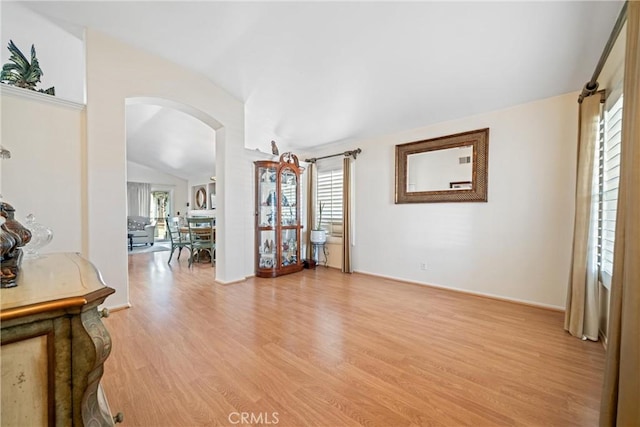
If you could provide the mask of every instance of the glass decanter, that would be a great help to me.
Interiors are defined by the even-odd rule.
[[[52,230],[36,222],[34,214],[29,214],[26,218],[25,227],[31,231],[32,235],[31,241],[23,247],[24,252],[26,256],[34,258],[39,256],[39,250],[51,242],[53,238],[53,234]]]

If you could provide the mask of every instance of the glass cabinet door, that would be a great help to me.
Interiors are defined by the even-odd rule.
[[[293,265],[298,263],[298,258],[297,251],[298,247],[297,234],[298,236],[297,229],[282,229],[281,232],[281,266],[284,267],[289,265]]]
[[[285,167],[281,172],[280,182],[281,196],[281,226],[287,226],[296,225],[298,221],[297,214],[297,176],[295,172]]]
[[[270,167],[260,167],[258,170],[258,186],[257,190],[258,210],[258,227],[275,227],[277,223],[277,206],[276,183],[276,168]]]
[[[274,230],[262,230],[258,232],[258,268],[274,268],[275,266],[276,253],[275,232]]]

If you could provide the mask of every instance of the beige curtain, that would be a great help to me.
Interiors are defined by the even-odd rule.
[[[342,259],[342,272],[348,273],[352,273],[351,256],[351,158],[346,156],[343,160],[343,216]]]
[[[311,241],[310,242],[311,232],[315,219],[315,194],[314,190],[315,186],[315,164],[309,163],[307,170],[307,222],[306,245],[306,259],[311,259],[313,255]]]
[[[615,240],[613,273],[611,289],[610,316],[604,385],[601,403],[600,426],[640,426],[640,99],[640,2],[631,0],[628,4],[627,19],[627,33],[623,95],[623,108],[620,177]]]
[[[566,307],[564,328],[574,336],[594,340],[598,340],[598,308],[597,289],[598,285],[597,258],[597,230],[596,226],[597,206],[594,199],[594,189],[597,197],[597,187],[594,188],[596,146],[598,141],[601,104],[601,94],[586,97],[579,106],[578,162],[576,196],[576,207],[574,225],[574,236],[572,260]]]
[[[147,183],[143,183],[127,182],[127,210],[129,216],[139,216],[150,217],[151,188],[151,184]]]

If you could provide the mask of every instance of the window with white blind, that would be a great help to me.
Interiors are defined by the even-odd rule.
[[[342,168],[327,170],[318,170],[317,177],[316,220],[320,217],[319,208],[322,202],[323,206],[321,224],[321,228],[325,229],[328,235],[336,237],[342,237],[343,211],[343,175]]]
[[[603,116],[601,122],[601,134],[598,160],[599,197],[598,222],[598,260],[600,279],[604,286],[610,289],[613,266],[613,262],[617,208],[620,167],[620,152],[622,121],[623,97],[619,95],[612,99],[607,99]]]

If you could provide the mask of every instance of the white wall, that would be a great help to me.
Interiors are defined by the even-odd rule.
[[[84,191],[82,161],[84,153],[84,126],[85,114],[83,105],[60,102],[51,96],[2,85],[1,107],[2,129],[2,145],[11,151],[12,158],[1,160],[0,192],[6,201],[16,209],[16,217],[24,226],[26,214],[33,213],[37,221],[53,230],[54,236],[52,242],[41,252],[83,252],[83,211]]]
[[[80,34],[76,35],[61,28],[35,13],[19,2],[12,2],[2,1],[1,6],[1,35],[0,58],[3,64],[7,63],[10,56],[7,46],[11,39],[29,60],[31,45],[35,45],[36,53],[43,75],[37,89],[46,89],[55,85],[56,97],[84,104],[85,73],[84,44]]]
[[[627,24],[625,23],[622,28],[618,37],[608,57],[598,78],[599,88],[601,90],[606,90],[609,92],[616,89],[616,83],[622,79],[624,74],[625,51],[626,47],[626,28]]]
[[[153,184],[152,190],[173,191],[171,203],[172,208],[171,215],[173,216],[178,210],[182,215],[186,214],[186,200],[188,200],[188,190],[187,181],[183,179],[157,170],[131,161],[127,161],[127,176],[126,180],[129,182],[137,182]]]
[[[125,99],[134,97],[159,98],[172,101],[203,116],[216,131],[217,208],[217,220],[221,227],[217,234],[218,249],[217,253],[216,280],[228,282],[244,279],[246,271],[243,258],[245,247],[246,216],[248,197],[245,193],[233,194],[237,184],[248,180],[235,165],[242,161],[244,138],[244,109],[241,103],[200,75],[153,55],[127,45],[91,29],[86,31],[87,63],[87,162],[89,193],[88,209],[89,227],[89,257],[102,272],[106,282],[116,289],[117,293],[106,301],[109,306],[128,305],[127,251],[124,245],[112,236],[125,233],[126,223],[120,219],[126,215],[126,200]],[[144,78],[134,78],[130,76],[144,76]]]
[[[317,154],[339,152],[360,147],[363,151],[355,163],[355,245],[353,249],[353,264],[356,271],[550,306],[564,308],[571,252],[574,206],[577,123],[577,92],[492,112],[395,134],[327,148]],[[394,204],[394,145],[478,129],[490,127],[488,203],[450,203]],[[422,271],[419,267],[422,262],[427,263],[427,271]]]

